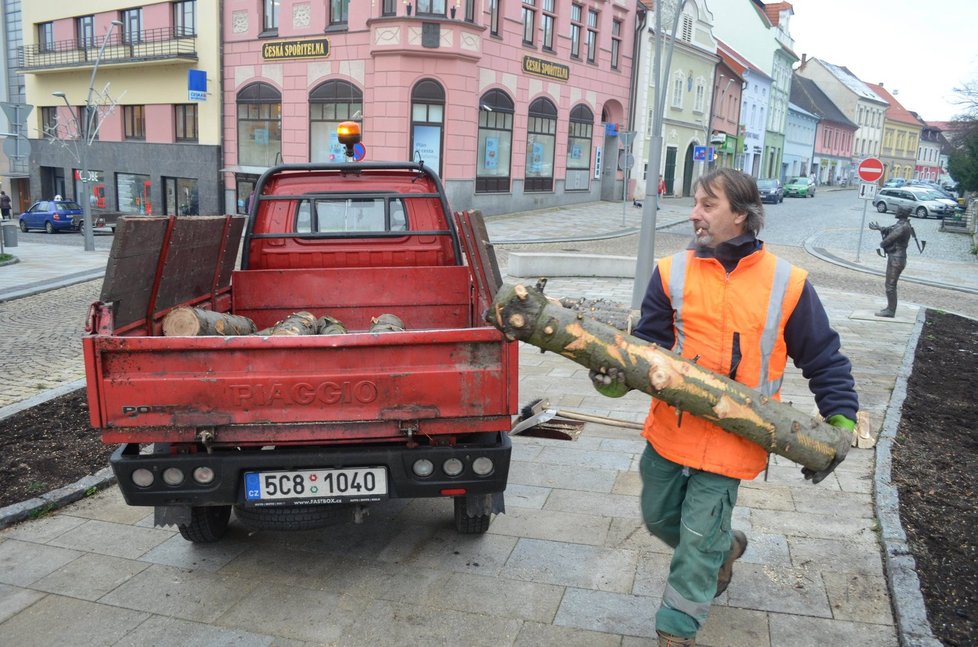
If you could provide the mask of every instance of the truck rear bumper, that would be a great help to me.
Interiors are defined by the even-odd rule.
[[[487,494],[505,491],[512,445],[507,433],[489,434],[495,442],[408,448],[404,446],[352,447],[281,447],[265,450],[254,448],[219,450],[213,452],[140,454],[137,444],[123,444],[112,454],[111,464],[126,502],[138,506],[196,506],[244,504],[244,476],[245,472],[363,467],[384,467],[388,474],[388,498],[414,498]],[[489,458],[493,464],[493,471],[483,477],[472,470],[474,460],[481,457]],[[428,477],[418,477],[413,470],[415,462],[422,459],[430,460],[434,469]],[[459,476],[449,477],[441,467],[452,458],[462,461],[463,469]],[[173,486],[163,479],[164,472],[172,468],[179,470],[183,480]],[[194,474],[208,469],[213,472],[213,480],[205,484],[196,481]],[[145,486],[135,485],[134,473],[144,481],[150,473],[153,481]],[[175,481],[176,472],[171,471],[169,481]]]

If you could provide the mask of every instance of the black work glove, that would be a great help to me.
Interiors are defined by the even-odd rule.
[[[813,484],[817,484],[826,478],[844,460],[845,454],[841,457],[836,456],[826,468],[820,471],[816,471],[806,467],[802,467],[802,474],[806,480],[811,480]],[[826,419],[827,423],[838,428],[851,432],[855,429],[856,423],[852,420],[841,414],[835,414]]]
[[[591,369],[589,372],[589,377],[595,389],[600,393],[608,397],[621,397],[631,390],[625,383],[625,375],[624,371],[614,367],[602,367],[599,369]]]

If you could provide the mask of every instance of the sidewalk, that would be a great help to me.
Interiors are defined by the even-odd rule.
[[[374,507],[363,525],[344,524],[308,533],[250,533],[234,521],[227,540],[213,546],[191,546],[172,528],[153,528],[151,510],[127,507],[115,487],[36,520],[0,531],[0,644],[186,645],[193,644],[386,646],[424,644],[641,647],[655,645],[653,617],[664,586],[670,551],[648,535],[640,523],[637,463],[644,444],[634,431],[589,424],[576,442],[516,437],[506,508],[483,537],[458,537],[451,528],[451,505],[444,501],[391,501]],[[900,304],[902,317],[883,322],[866,309],[866,296],[834,290],[819,290],[853,364],[861,404],[884,435],[877,450],[852,449],[841,467],[816,487],[802,479],[798,466],[774,456],[768,476],[743,484],[733,524],[752,539],[727,592],[718,599],[697,643],[705,647],[813,647],[836,644],[894,647],[907,644],[940,647],[931,637],[889,483],[888,430],[895,431],[901,394],[920,325],[917,306]],[[635,393],[613,401],[593,391],[584,368],[553,354],[521,346],[519,403],[546,396],[553,406],[642,421],[649,397]],[[563,231],[594,238],[639,230],[642,210],[627,204],[623,224],[621,204],[604,203],[487,219],[492,242],[537,240],[527,231]],[[36,289],[104,268],[106,252],[83,252],[78,248],[26,243],[11,250],[23,263],[0,268],[0,302],[17,290]],[[630,278],[554,278],[547,283],[548,294],[630,301]],[[810,412],[814,403],[799,372],[789,365],[782,396],[801,411]],[[658,227],[685,221],[689,206],[668,198],[656,217]]]

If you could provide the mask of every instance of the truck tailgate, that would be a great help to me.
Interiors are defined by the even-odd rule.
[[[209,428],[219,443],[274,444],[352,439],[404,437],[406,432],[432,435],[488,431],[507,431],[517,407],[516,381],[509,379],[517,364],[516,344],[501,344],[498,331],[487,327],[324,336],[158,337],[87,336],[84,341],[87,364],[96,370],[88,372],[88,392],[97,394],[97,409],[91,411],[93,426],[102,427],[105,442],[191,442],[200,427]]]

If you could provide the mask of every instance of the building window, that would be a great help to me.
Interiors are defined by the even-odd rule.
[[[691,42],[693,34],[693,18],[685,12],[682,16],[681,39],[686,42]]]
[[[580,104],[571,109],[569,120],[567,150],[567,158],[565,176],[565,191],[577,190],[587,191],[589,187],[593,126],[594,118],[593,113],[586,105]]]
[[[54,51],[54,31],[52,22],[46,22],[37,24],[38,49],[42,52]]]
[[[542,0],[541,28],[542,32],[542,47],[544,50],[553,51],[554,28],[556,20],[554,13],[554,0]]]
[[[118,210],[126,213],[150,215],[154,212],[151,202],[151,179],[149,175],[116,173],[116,186]]]
[[[446,0],[415,0],[418,15],[425,15],[446,16]]]
[[[535,27],[536,17],[535,0],[524,0],[522,10],[523,34],[523,44],[531,46],[534,44]]]
[[[705,112],[705,85],[702,79],[698,79],[696,84],[694,100],[694,110],[700,112]]]
[[[281,94],[277,89],[267,83],[257,82],[247,86],[238,93],[237,101],[238,151],[238,164],[263,167],[273,166],[281,160]]]
[[[582,19],[583,13],[583,9],[581,5],[573,4],[571,8],[571,24],[570,31],[571,49],[570,53],[573,58],[580,58],[581,37],[583,29]]]
[[[349,0],[330,0],[330,26],[347,26],[348,24]],[[419,11],[421,4],[419,1]]]
[[[173,14],[174,36],[179,38],[180,37],[192,36],[196,35],[196,0],[181,0],[173,3]]]
[[[397,0],[383,0],[382,4],[381,15],[384,16],[392,16],[396,15]]]
[[[263,32],[272,32],[277,33],[279,25],[279,12],[280,0],[263,0],[264,11],[263,12]]]
[[[124,135],[124,139],[145,140],[145,106],[141,105],[128,105],[123,107]]]
[[[681,109],[683,105],[683,94],[684,80],[682,71],[679,71],[674,75],[672,99],[672,107]]]
[[[123,35],[123,41],[127,43],[138,43],[142,41],[142,8],[136,8],[134,9],[127,9],[122,11]]]
[[[309,96],[310,126],[310,146],[309,157],[311,162],[343,162],[347,160],[345,146],[338,141],[337,128],[340,122],[361,119],[363,104],[362,91],[354,85],[346,81],[331,79],[313,89]]]
[[[87,49],[95,47],[94,16],[89,15],[76,18],[76,33],[77,45],[79,49]]]
[[[476,7],[475,9],[476,0],[465,0],[465,10],[464,19],[466,22],[475,23],[475,15]]]
[[[489,0],[490,20],[490,32],[492,36],[500,36],[500,13],[499,0]]]
[[[197,180],[192,178],[163,177],[163,198],[164,202],[162,211],[163,215],[199,215],[199,207],[198,184]]]
[[[198,141],[198,108],[197,104],[174,104],[175,124],[175,137],[176,141],[194,142]]]
[[[425,165],[437,171],[440,177],[442,173],[442,147],[445,99],[445,92],[442,86],[434,80],[426,79],[417,83],[412,91],[412,112],[411,153],[413,161],[423,161]]]
[[[59,123],[58,112],[58,107],[41,107],[40,112],[41,130],[45,136],[54,135],[58,132]]]
[[[622,21],[615,19],[617,20],[613,20],[612,29],[611,56],[611,69],[618,70],[620,63],[620,55],[622,39]]]
[[[597,49],[597,40],[598,12],[590,9],[588,11],[586,40],[587,62],[594,63],[596,59]]]
[[[513,101],[507,94],[500,90],[493,89],[485,93],[480,100],[476,182],[476,193],[499,192],[508,192],[510,188],[511,147],[514,109]]]
[[[546,192],[553,191],[554,162],[557,110],[552,102],[542,97],[531,102],[528,111],[526,165],[524,191],[529,192]]]

